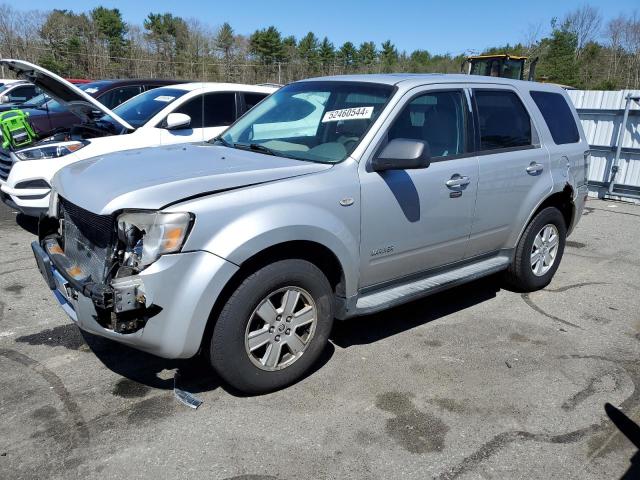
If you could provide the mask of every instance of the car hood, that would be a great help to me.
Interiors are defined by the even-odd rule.
[[[94,98],[74,85],[55,74],[38,66],[22,60],[6,59],[0,59],[0,65],[5,66],[16,73],[17,76],[31,82],[37,86],[48,95],[67,107],[73,113],[79,117],[85,122],[94,117],[93,113],[97,110],[111,117],[116,122],[126,129],[133,130],[134,128],[127,122]]]
[[[74,163],[60,170],[54,178],[52,184],[57,193],[66,200],[96,214],[110,214],[123,208],[148,209],[159,209],[184,200],[215,193],[321,171],[331,168],[330,164],[313,163],[203,143],[187,145],[147,148],[109,154]]]

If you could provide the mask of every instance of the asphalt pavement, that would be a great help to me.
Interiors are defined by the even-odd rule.
[[[530,479],[534,478],[593,479],[640,478],[640,457],[636,443],[640,413],[640,206],[590,199],[581,223],[569,240],[561,266],[552,284],[542,291],[524,295],[504,289],[497,275],[379,314],[337,323],[320,365],[300,383],[276,393],[254,397],[240,396],[223,385],[201,360],[169,362],[81,332],[66,317],[37,271],[29,245],[34,238],[35,223],[0,205],[0,478],[136,478],[283,479]],[[180,387],[198,396],[204,402],[196,411],[178,403],[173,393],[175,372]]]

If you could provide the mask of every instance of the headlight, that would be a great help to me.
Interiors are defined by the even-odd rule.
[[[16,156],[21,160],[33,160],[57,158],[70,154],[84,147],[86,143],[75,141],[67,142],[52,145],[46,145],[37,147],[33,147],[21,150],[15,152]]]
[[[127,249],[126,254],[130,265],[135,266],[146,267],[158,259],[161,255],[180,251],[188,233],[194,217],[189,213],[138,212],[126,212],[118,216],[118,237],[125,244]]]

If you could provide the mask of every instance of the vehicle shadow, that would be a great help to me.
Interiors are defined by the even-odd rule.
[[[497,274],[476,281],[423,298],[383,312],[342,321],[336,321],[330,338],[334,344],[342,348],[346,348],[356,345],[369,344],[406,331],[453,313],[466,309],[495,297],[502,285],[501,275]]]
[[[219,388],[236,397],[243,397],[247,395],[224,383],[215,372],[203,355],[197,355],[191,359],[179,360],[164,359],[132,348],[109,339],[86,332],[80,331],[86,343],[99,360],[109,369],[120,376],[149,387],[164,390],[172,390],[174,386],[194,394],[212,391]],[[310,376],[327,364],[335,352],[335,347],[329,342],[319,359],[313,366],[299,381],[301,381]],[[174,383],[174,376],[178,374],[178,381]],[[175,369],[175,373],[162,373]]]
[[[618,429],[636,448],[640,449],[640,426],[627,416],[621,411],[610,403],[606,403],[604,408],[607,415],[612,422]],[[640,451],[637,451],[630,459],[631,465],[620,480],[628,480],[640,478]]]
[[[335,347],[346,348],[355,345],[369,344],[406,331],[453,313],[457,312],[494,298],[501,287],[501,275],[494,275],[386,311],[345,321],[336,321],[328,344],[319,359],[300,381],[312,375],[329,362],[335,351]],[[87,345],[102,363],[113,372],[123,377],[148,387],[165,390],[174,389],[174,371],[178,373],[178,388],[194,393],[206,392],[221,388],[232,395],[242,397],[246,395],[225,384],[214,371],[202,354],[186,360],[176,360],[164,359],[132,348],[103,337],[82,331],[82,335]]]
[[[199,357],[186,360],[169,360],[146,353],[108,339],[81,330],[83,338],[96,357],[110,370],[125,378],[149,387],[164,390],[170,390],[174,388],[174,373],[164,372],[174,370],[179,373],[179,388],[195,393],[214,390],[219,387],[221,382],[210,367]]]
[[[26,231],[34,235],[38,235],[38,218],[36,217],[29,216],[19,213],[16,217],[16,223],[22,228]]]

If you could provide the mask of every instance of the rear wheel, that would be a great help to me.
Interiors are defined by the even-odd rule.
[[[284,387],[300,379],[316,361],[326,345],[333,321],[331,286],[325,276],[315,265],[303,260],[291,259],[276,262],[264,267],[247,277],[227,301],[214,327],[210,347],[210,361],[217,373],[232,386],[246,393],[263,393]]]
[[[564,218],[561,212],[554,207],[548,207],[539,212],[532,220],[525,230],[517,246],[513,262],[507,271],[506,277],[508,282],[517,289],[523,291],[533,291],[543,288],[548,285],[556,272],[563,254],[566,238],[566,227]]]

